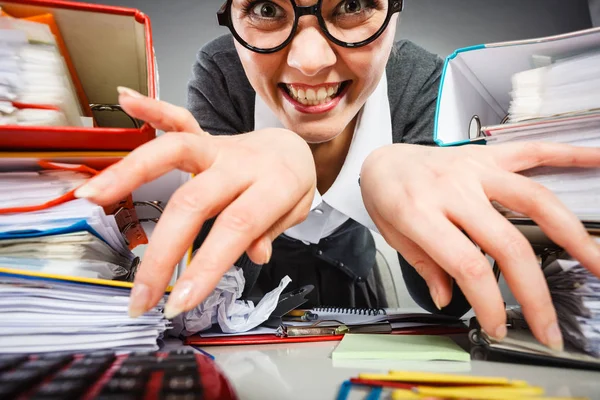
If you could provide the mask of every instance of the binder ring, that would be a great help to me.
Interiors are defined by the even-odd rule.
[[[160,201],[137,201],[139,202],[134,202],[134,207],[141,206],[147,206],[153,208],[158,211],[162,214],[164,211],[164,207],[162,207],[162,202]]]
[[[474,140],[482,136],[481,133],[481,123],[480,119],[478,115],[474,115],[471,119],[468,130],[469,134],[469,138],[470,140]]]
[[[90,104],[90,108],[92,111],[107,112],[120,112],[124,114],[131,120],[133,124],[136,129],[140,129],[141,125],[139,121],[128,114],[124,111],[120,105],[116,104]]]

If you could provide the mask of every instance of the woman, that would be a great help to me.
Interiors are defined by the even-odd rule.
[[[174,194],[155,231],[135,281],[129,310],[133,316],[140,315],[159,300],[176,264],[204,226],[197,242],[199,249],[170,296],[165,312],[169,318],[197,306],[211,291],[233,263],[244,268],[247,283],[246,292],[271,289],[282,275],[290,274],[295,285],[316,284],[314,302],[330,305],[376,306],[377,299],[369,282],[374,261],[374,244],[367,228],[376,228],[400,254],[407,288],[418,303],[429,310],[461,315],[472,305],[484,330],[501,340],[506,334],[504,304],[490,265],[473,241],[498,262],[537,339],[555,349],[563,345],[549,293],[533,251],[524,237],[490,205],[490,199],[531,217],[555,241],[596,274],[600,272],[600,250],[579,222],[551,193],[516,172],[542,165],[600,167],[600,150],[549,144],[524,144],[483,147],[436,148],[432,146],[433,120],[442,61],[409,42],[392,43],[402,2],[398,0],[298,0],[295,5],[289,0],[229,0],[219,12],[219,23],[229,26],[233,35],[217,39],[200,50],[189,89],[189,111],[144,97],[128,89],[120,88],[120,102],[129,114],[152,123],[156,128],[170,132],[145,145],[82,187],[76,195],[104,204],[116,200],[143,184],[175,168],[197,174]]]

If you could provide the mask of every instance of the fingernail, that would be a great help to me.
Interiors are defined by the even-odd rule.
[[[170,295],[167,303],[165,307],[164,314],[167,319],[171,319],[182,313],[187,307],[189,300],[191,294],[194,288],[193,282],[189,281],[184,281],[182,282],[178,282]]]
[[[264,244],[265,250],[265,260],[267,260],[263,263],[265,264],[269,263],[270,260],[272,255],[272,245],[269,241],[265,241],[265,246]]]
[[[131,292],[129,306],[129,316],[132,318],[136,318],[144,314],[148,310],[148,306],[150,299],[150,288],[146,285],[142,283],[136,283],[133,288]]]
[[[562,335],[559,326],[557,322],[553,322],[555,323],[550,324],[546,332],[546,338],[547,346],[553,350],[558,351],[563,351],[564,347]]]
[[[501,341],[506,337],[507,333],[507,328],[505,324],[501,324],[495,331],[494,338],[495,340],[500,341]]]
[[[434,287],[430,289],[430,294],[435,305],[436,305],[437,309],[441,311],[442,309],[442,307],[440,305],[439,292],[437,288],[438,287]]]
[[[91,198],[96,196],[113,186],[115,179],[114,173],[110,171],[106,171],[95,177],[77,189],[74,194],[76,198]]]
[[[139,99],[144,97],[143,95],[136,91],[127,87],[119,86],[117,88],[118,93],[121,95],[129,96],[134,98],[138,98]]]

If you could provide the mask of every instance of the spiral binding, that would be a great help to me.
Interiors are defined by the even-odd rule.
[[[385,315],[386,313],[385,308],[353,308],[331,307],[318,307],[311,310],[317,313],[321,312],[326,313],[350,314],[361,315]]]

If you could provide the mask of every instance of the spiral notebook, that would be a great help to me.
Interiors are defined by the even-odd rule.
[[[392,323],[431,324],[442,325],[458,323],[462,321],[454,317],[427,313],[420,309],[396,308],[350,308],[328,307],[319,307],[308,310],[318,316],[318,321],[335,321],[347,325],[360,325],[386,321]]]

